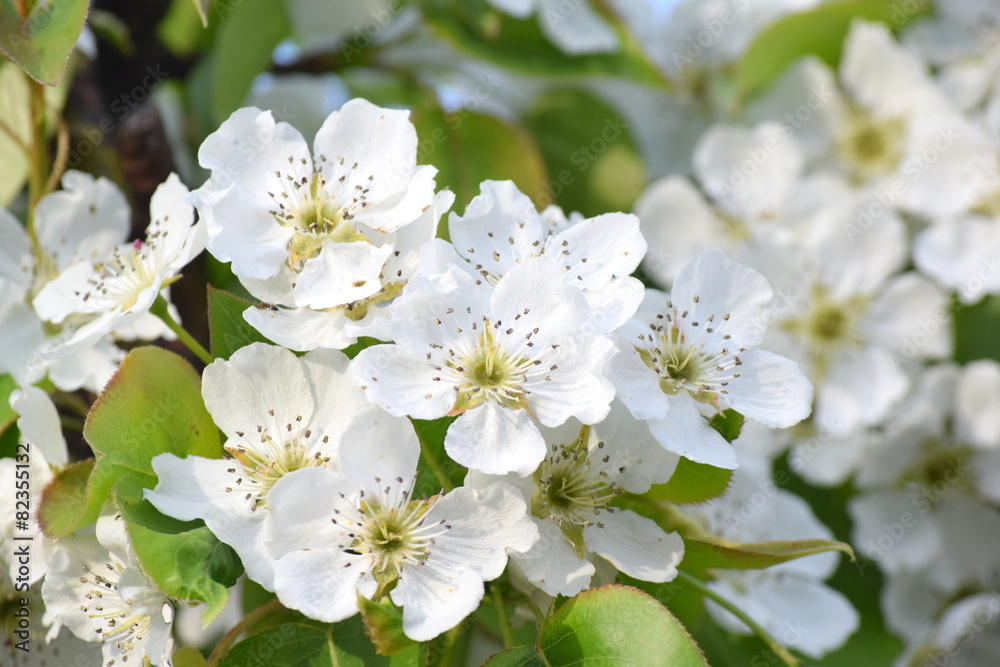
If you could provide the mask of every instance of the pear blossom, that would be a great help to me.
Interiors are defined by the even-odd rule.
[[[1000,387],[995,379],[1000,373],[995,362],[989,361],[962,368],[949,364],[940,364],[923,371],[912,394],[893,413],[884,428],[885,435],[879,445],[867,448],[854,481],[863,492],[850,501],[847,508],[854,521],[854,540],[860,554],[874,561],[883,571],[892,575],[921,570],[927,584],[941,591],[955,591],[970,585],[989,586],[1000,574],[994,555],[1000,547],[1000,514],[993,505],[1000,500],[1000,452],[989,429],[995,418],[987,406],[1000,404]],[[975,405],[961,405],[973,392],[986,394]],[[992,385],[980,384],[985,374],[994,378]],[[968,410],[985,406],[987,410]],[[962,549],[950,548],[961,543]]]
[[[205,241],[204,224],[194,221],[194,209],[186,201],[188,191],[176,174],[172,174],[153,193],[150,210],[152,220],[146,232],[146,240],[116,246],[108,253],[70,265],[41,289],[33,301],[36,311],[45,320],[59,325],[71,318],[83,322],[63,344],[71,349],[78,344],[85,345],[112,331],[139,324],[163,289],[178,278],[180,270],[204,249]]]
[[[667,533],[654,522],[631,511],[613,507],[610,503],[623,492],[644,494],[653,483],[667,483],[676,468],[678,457],[666,451],[655,441],[642,423],[634,419],[624,406],[615,401],[608,418],[593,426],[582,426],[574,419],[554,429],[541,429],[550,449],[540,467],[529,477],[487,475],[474,471],[470,472],[465,484],[478,490],[500,480],[518,490],[531,510],[532,520],[538,528],[540,539],[527,553],[512,553],[511,558],[527,580],[550,596],[573,596],[591,586],[596,567],[587,557],[594,554],[630,576],[649,581],[664,582],[674,579],[683,553],[683,542],[676,533]]]
[[[761,232],[781,233],[793,225],[800,209],[815,210],[818,205],[843,195],[823,178],[803,179],[804,155],[801,147],[774,122],[764,122],[750,128],[717,124],[709,128],[699,139],[691,158],[698,187],[685,177],[669,176],[653,182],[635,203],[635,212],[642,223],[642,231],[651,246],[642,266],[662,285],[669,285],[680,269],[698,253],[711,248],[719,248],[731,256],[739,256],[743,247],[768,242]]]
[[[867,192],[873,203],[881,196],[881,205],[932,218],[961,212],[975,200],[977,187],[965,173],[987,138],[982,130],[962,116],[930,76],[926,64],[916,52],[896,42],[883,24],[855,20],[847,37],[837,74],[815,57],[805,58],[787,71],[748,111],[752,120],[785,118],[784,126],[804,146],[810,163],[821,169],[833,169]],[[809,116],[805,121],[795,118],[796,110],[808,101]]]
[[[72,536],[60,539],[42,588],[42,594],[46,607],[46,616],[52,620],[55,633],[62,624],[84,641],[100,642],[105,665],[141,663],[147,658],[152,665],[172,666],[173,641],[170,634],[175,608],[142,571],[132,550],[122,516],[114,512],[105,512],[98,521],[96,535]]]
[[[736,451],[708,423],[702,412],[716,413],[730,407],[770,427],[786,428],[809,416],[813,388],[796,364],[783,356],[753,348],[761,341],[766,325],[762,308],[773,297],[771,289],[762,275],[731,260],[719,250],[709,250],[698,255],[677,274],[671,295],[649,289],[637,315],[614,334],[621,352],[608,372],[621,399],[636,418],[646,422],[654,438],[666,449],[694,461],[725,468],[737,467]]]
[[[320,309],[305,307],[286,308],[276,305],[285,301],[285,295],[279,291],[273,294],[262,290],[271,283],[259,283],[255,292],[258,297],[266,299],[266,305],[247,308],[243,314],[245,320],[272,341],[291,349],[306,351],[319,347],[342,349],[356,342],[359,336],[367,336],[383,340],[391,340],[388,305],[399,295],[418,268],[419,251],[421,246],[435,237],[440,217],[450,208],[454,200],[454,193],[444,190],[437,194],[432,205],[425,210],[417,220],[405,226],[396,233],[392,251],[382,268],[379,277],[381,288],[371,296],[343,305]]]
[[[477,608],[484,595],[483,582],[497,578],[506,568],[508,551],[527,551],[539,537],[536,527],[528,518],[526,505],[520,495],[505,483],[495,483],[479,491],[464,487],[422,501],[411,496],[419,452],[416,442],[391,442],[383,440],[365,448],[346,448],[341,452],[340,471],[318,468],[297,471],[278,480],[269,496],[271,508],[264,530],[269,551],[276,559],[274,589],[283,604],[323,622],[336,622],[357,613],[359,595],[377,601],[387,596],[403,610],[403,633],[417,641],[426,641],[453,627]]]
[[[606,417],[615,388],[601,375],[605,362],[614,350],[611,340],[594,332],[591,312],[581,291],[564,283],[565,268],[544,256],[513,266],[493,287],[479,283],[464,269],[452,265],[445,273],[412,279],[402,297],[393,304],[392,332],[395,344],[375,346],[361,351],[352,363],[353,376],[368,398],[393,414],[431,420],[454,414],[459,418],[450,425],[443,444],[448,455],[458,463],[491,474],[531,474],[545,456],[546,446],[532,416],[546,426],[559,426],[572,416],[589,425]]]
[[[269,493],[281,477],[300,468],[319,467],[336,468],[343,448],[365,448],[382,441],[397,444],[416,443],[416,436],[408,420],[393,417],[367,401],[348,376],[348,357],[335,350],[315,350],[300,358],[287,350],[258,342],[237,351],[229,360],[217,360],[205,368],[202,391],[209,412],[226,437],[224,458],[214,459],[192,456],[182,459],[171,454],[160,454],[151,461],[159,480],[155,489],[146,491],[146,498],[163,513],[183,520],[203,519],[216,536],[239,553],[249,577],[271,591],[274,584],[274,560],[265,548],[261,527],[270,509]]]
[[[480,194],[473,198],[462,217],[451,212],[448,228],[452,244],[439,239],[430,242],[421,251],[419,272],[425,275],[445,272],[450,264],[465,269],[479,284],[485,282],[493,286],[510,269],[531,257],[546,256],[565,266],[564,282],[582,290],[601,333],[613,330],[633,315],[642,298],[642,283],[629,275],[635,270],[646,251],[646,242],[640,232],[638,218],[624,213],[610,213],[587,219],[577,216],[568,217],[557,206],[549,206],[539,214],[530,199],[518,190],[512,181],[486,181],[480,185]]]
[[[79,322],[73,321],[58,325],[44,322],[31,303],[48,283],[73,266],[109,255],[115,245],[124,241],[129,229],[130,211],[124,196],[112,182],[70,169],[62,177],[62,189],[46,195],[38,202],[34,215],[35,244],[22,226],[8,211],[0,209],[0,235],[5,240],[0,249],[0,343],[6,353],[0,356],[0,373],[11,373],[22,383],[34,383],[47,375],[63,391],[74,391],[82,387],[95,392],[100,391],[124,355],[108,337],[70,348],[66,344],[75,334]],[[172,337],[171,332],[159,322],[153,336]]]
[[[208,229],[207,249],[220,261],[231,262],[234,272],[252,294],[268,302],[287,307],[308,307],[319,310],[370,298],[383,288],[379,278],[387,259],[393,254],[393,234],[418,219],[423,211],[434,203],[434,167],[416,165],[417,136],[406,111],[382,109],[362,99],[353,99],[328,117],[316,136],[312,154],[300,133],[285,122],[275,123],[270,113],[254,108],[239,109],[204,141],[199,151],[199,162],[213,173],[211,179],[191,196]]]
[[[741,609],[779,640],[813,658],[817,658],[841,646],[859,626],[859,614],[844,595],[822,583],[836,571],[838,557],[836,553],[828,552],[797,559],[761,570],[720,570],[708,586]],[[832,540],[833,533],[818,520],[803,499],[777,486],[771,476],[769,461],[741,456],[739,469],[735,471],[729,488],[724,495],[700,505],[683,506],[682,511],[700,523],[710,535],[735,543],[754,543],[778,540],[799,540],[809,537]],[[706,601],[709,613],[722,627],[739,634],[752,634],[752,629],[714,602]]]

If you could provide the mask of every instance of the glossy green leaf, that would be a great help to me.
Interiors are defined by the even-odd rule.
[[[391,656],[416,643],[403,633],[402,609],[396,605],[387,597],[380,602],[374,602],[359,595],[358,602],[366,632],[380,655]]]
[[[365,634],[360,615],[329,626],[309,621],[287,622],[265,632],[253,635],[234,646],[221,663],[220,667],[311,667],[415,667],[420,665],[418,645],[414,645],[390,658],[378,655],[374,647]]]
[[[238,349],[255,342],[270,342],[244,319],[242,314],[248,308],[254,306],[252,302],[221,290],[208,285],[208,305],[210,340],[210,351],[213,357],[227,359]]]
[[[443,491],[439,477],[444,476],[453,487],[462,485],[468,470],[449,458],[444,449],[444,440],[448,427],[455,421],[456,417],[446,417],[435,420],[410,419],[421,444],[421,454],[418,464],[418,476],[414,491],[414,497],[428,497]]]
[[[738,412],[732,409],[726,409],[723,413],[714,415],[709,421],[709,424],[720,433],[727,442],[731,443],[739,437],[745,420],[744,416]]]
[[[478,192],[480,183],[487,179],[499,180],[510,179],[526,194],[538,202],[546,190],[546,173],[544,163],[535,141],[524,129],[501,121],[489,116],[467,110],[446,114],[437,108],[417,107],[411,117],[418,133],[418,164],[434,164],[439,169],[436,181],[439,188],[448,187],[456,194],[456,202],[453,210],[461,211]]]
[[[84,461],[73,463],[61,469],[45,487],[39,507],[39,522],[44,533],[51,537],[58,537],[67,534],[74,525],[88,525],[95,522],[99,516],[99,507],[91,507],[89,516],[82,516],[86,507],[87,485],[95,463],[94,459],[88,459]]]
[[[58,84],[63,77],[68,59],[82,30],[88,14],[89,0],[61,0],[57,2],[35,2],[27,17],[20,16],[11,0],[0,0],[0,50],[38,82],[52,86]]]
[[[145,488],[153,488],[157,481],[150,462],[155,455],[169,452],[181,457],[192,455],[218,459],[222,452],[216,428],[201,396],[199,375],[183,358],[160,347],[138,347],[128,354],[92,407],[84,427],[84,435],[95,453],[96,463],[88,482],[86,502],[79,518],[64,529],[67,533],[82,526],[82,517],[92,517],[109,497],[114,484],[124,475],[134,475]]]
[[[142,495],[143,488],[137,476],[125,476],[116,483],[115,494],[118,506],[127,523],[127,528],[132,545],[144,571],[165,594],[176,599],[204,602],[206,606],[202,619],[205,626],[217,617],[229,599],[229,589],[243,572],[242,564],[233,549],[222,542],[201,522],[182,522],[159,513]]]
[[[828,3],[806,12],[791,15],[774,23],[759,33],[738,64],[736,71],[737,84],[744,96],[751,96],[765,89],[782,74],[785,68],[801,57],[808,55],[817,56],[832,66],[839,64],[843,44],[853,20],[859,18],[884,22],[895,31],[928,12],[933,4],[928,0],[915,0],[911,3],[901,3],[894,0],[856,0],[848,2]]]
[[[760,569],[770,567],[803,557],[830,551],[841,551],[854,560],[855,554],[851,546],[843,542],[817,539],[752,543],[736,543],[718,538],[705,537],[700,539],[685,539],[685,560],[697,564],[699,568],[738,569]]]
[[[430,0],[420,4],[424,17],[439,37],[461,51],[508,70],[538,76],[567,77],[605,75],[628,79],[663,88],[667,85],[662,75],[650,63],[633,39],[623,39],[621,47],[617,52],[585,54],[570,56],[548,41],[539,28],[536,15],[520,20],[493,10],[485,3],[466,0]]]
[[[173,667],[207,667],[207,661],[198,649],[191,647],[183,647],[176,651],[172,657]]]
[[[553,201],[568,211],[579,211],[588,217],[612,211],[629,211],[646,181],[646,174],[627,123],[620,113],[588,93],[572,89],[557,89],[542,94],[522,121],[536,138],[548,169],[551,200],[537,201],[540,209]]]
[[[18,414],[10,406],[9,401],[11,393],[17,388],[17,384],[10,374],[0,375],[0,434],[17,421]]]
[[[642,591],[628,586],[612,585],[585,591],[571,599],[554,613],[539,635],[537,660],[533,660],[525,646],[493,656],[487,664],[493,667],[525,666],[543,664],[549,667],[566,667],[583,664],[647,667],[707,667],[707,662],[687,631],[673,615],[653,597]]]
[[[646,498],[677,503],[701,503],[721,495],[727,490],[733,471],[691,461],[682,456],[675,471],[667,483],[653,485],[647,493],[642,495]]]
[[[215,43],[214,60],[211,89],[213,114],[217,125],[227,119],[231,113],[241,106],[257,75],[267,70],[271,63],[272,51],[281,41],[289,36],[291,30],[284,8],[284,3],[270,0],[243,0],[239,2],[220,3],[217,8],[220,21]]]

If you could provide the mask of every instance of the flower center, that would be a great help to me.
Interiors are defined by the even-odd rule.
[[[484,326],[476,341],[474,347],[455,361],[448,361],[447,365],[455,373],[459,375],[458,394],[453,412],[456,414],[472,408],[489,399],[514,409],[525,407],[525,390],[520,386],[527,381],[527,371],[540,363],[540,360],[523,359],[508,353],[498,339],[489,320],[484,320]]]
[[[859,346],[864,342],[860,330],[860,321],[866,312],[871,299],[866,296],[853,296],[843,300],[833,300],[824,285],[818,284],[813,287],[811,308],[801,316],[784,321],[781,325],[784,329],[804,338],[809,346],[813,363],[820,376],[824,375],[834,354],[842,348]]]
[[[608,473],[592,464],[587,445],[590,431],[589,427],[583,427],[580,438],[572,443],[551,446],[551,451],[534,474],[535,492],[531,505],[532,514],[537,517],[556,521],[568,541],[573,544],[581,558],[586,552],[582,531],[584,527],[595,525],[602,528],[604,524],[596,519],[603,512],[613,513],[616,509],[610,506],[610,502],[621,493],[614,481],[609,479]],[[598,450],[603,449],[604,443],[597,443]]]
[[[848,114],[847,124],[838,142],[837,149],[848,168],[852,179],[857,183],[866,182],[872,178],[892,171],[898,164],[902,156],[905,124],[901,118],[877,119],[858,109],[852,109]]]
[[[227,487],[226,492],[246,490],[246,500],[255,499],[251,510],[256,511],[257,507],[266,505],[266,497],[270,490],[284,475],[303,468],[325,466],[331,459],[321,451],[319,446],[307,444],[313,433],[309,428],[300,435],[290,422],[285,429],[290,437],[286,440],[272,438],[267,428],[258,425],[259,442],[250,447],[244,444],[226,444],[226,450],[239,463],[246,475],[237,477],[235,482],[239,488]],[[320,447],[329,443],[329,436],[322,436]],[[237,474],[236,468],[229,468],[228,473]],[[243,432],[236,432],[241,437],[246,437]],[[296,417],[296,423],[301,422],[301,417]]]
[[[367,189],[360,189],[355,197],[347,204],[341,206],[326,190],[326,182],[321,173],[315,172],[310,180],[303,176],[299,181],[287,175],[281,180],[283,189],[279,194],[268,193],[277,207],[269,211],[280,225],[293,228],[294,233],[288,244],[289,266],[294,270],[300,270],[305,261],[319,254],[324,241],[347,243],[369,240],[350,223],[354,216],[351,212],[353,206],[358,205],[362,208],[366,206]],[[275,173],[281,178],[280,172]]]

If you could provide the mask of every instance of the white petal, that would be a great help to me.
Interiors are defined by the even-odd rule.
[[[639,320],[634,319],[616,334],[616,341],[622,352],[611,358],[612,363],[604,370],[607,376],[615,386],[618,399],[626,405],[634,417],[639,420],[654,419],[659,420],[664,419],[670,404],[667,397],[660,388],[658,375],[644,363],[629,341],[626,329],[631,324],[636,323],[641,331],[642,326]]]
[[[503,474],[514,472],[522,476],[530,474],[538,467],[545,455],[546,449],[545,443],[536,426],[524,411],[503,407],[491,401],[486,402],[463,413],[449,428],[444,441],[445,450],[452,459],[464,466],[490,474]]]
[[[722,468],[735,469],[738,464],[735,448],[712,428],[696,408],[695,401],[687,393],[683,391],[670,399],[670,407],[663,420],[652,420],[648,422],[651,433],[663,447],[672,452],[696,462],[703,463]]]
[[[30,286],[32,278],[34,261],[29,238],[20,222],[10,213],[6,209],[0,208],[0,238],[4,242],[0,246],[0,282],[15,286],[20,297]],[[9,286],[4,290],[10,290]]]
[[[932,283],[913,271],[898,276],[885,286],[872,304],[864,322],[864,337],[874,343],[882,345],[907,358],[933,359],[949,356],[952,350],[952,327],[947,296]]]
[[[284,430],[286,422],[300,415],[307,424],[312,419],[314,412],[314,400],[302,365],[293,353],[282,348],[261,343],[254,343],[235,352],[229,360],[216,360],[204,370],[202,392],[207,407],[217,425],[229,438],[240,439],[238,432],[253,433],[259,424],[274,433]]]
[[[561,529],[554,521],[533,519],[539,531],[539,540],[531,549],[524,553],[512,553],[511,557],[528,580],[547,594],[554,597],[560,595],[571,597],[588,588],[595,570],[594,565],[589,561],[578,556],[574,548],[563,535]]]
[[[619,510],[612,514],[604,514],[599,518],[604,527],[595,524],[584,528],[584,537],[588,549],[608,560],[621,572],[645,581],[664,582],[672,580],[677,574],[677,566],[683,557],[684,543],[677,533],[666,533],[652,520],[627,510]]]
[[[907,375],[903,372],[898,363],[887,351],[874,348],[864,348],[857,350],[846,350],[836,356],[830,367],[827,377],[816,388],[816,406],[813,417],[837,435],[845,434],[858,426],[875,424],[885,416],[890,408],[904,396],[910,384]]]
[[[558,426],[572,416],[587,424],[593,424],[603,419],[608,413],[615,391],[611,382],[601,376],[600,372],[615,351],[613,343],[604,337],[593,337],[582,341],[563,339],[558,348],[545,357],[543,364],[551,364],[550,380],[533,382],[528,402],[538,420],[546,426]]]
[[[927,513],[917,494],[910,491],[901,490],[872,493],[856,497],[849,502],[848,510],[854,522],[852,539],[859,556],[875,561],[883,572],[894,574],[904,570],[912,570],[924,567],[941,555],[944,544],[937,522]]]
[[[930,275],[945,287],[955,289],[963,303],[969,304],[978,302],[984,294],[1000,292],[1000,228],[993,220],[971,217],[944,224],[933,225],[918,235],[914,242],[914,261],[920,270]]]
[[[396,345],[377,345],[361,351],[352,363],[352,373],[355,381],[364,391],[367,398],[393,415],[400,416],[408,415],[420,419],[434,419],[445,416],[455,404],[454,385],[444,380],[434,381],[434,377],[445,377],[431,365],[406,353]]]
[[[806,418],[811,410],[813,395],[812,385],[797,364],[782,356],[761,350],[749,350],[738,356],[743,363],[734,369],[741,376],[730,379],[724,399],[731,407],[748,417],[774,428],[787,428]]]
[[[621,278],[615,278],[602,288],[598,289],[585,291],[584,296],[591,311],[596,333],[607,334],[621,326],[630,318],[634,316],[644,297],[644,286],[638,279],[626,276]]]
[[[369,297],[381,289],[380,273],[386,258],[392,254],[392,247],[388,244],[377,247],[366,241],[347,243],[324,241],[319,255],[306,261],[294,289],[297,305],[321,309],[348,303]]]
[[[244,320],[268,339],[284,347],[298,351],[307,351],[320,347],[341,350],[357,341],[354,337],[346,335],[343,330],[346,318],[340,308],[329,311],[319,311],[308,308],[277,309],[250,307],[243,312]]]
[[[235,480],[241,473],[226,472],[234,466],[230,462],[193,456],[181,459],[171,454],[162,454],[154,457],[152,464],[159,480],[155,489],[145,491],[145,498],[164,514],[186,521],[202,519],[219,539],[233,548],[240,557],[249,577],[269,590],[273,588],[274,560],[268,553],[263,540],[262,527],[266,512],[261,510],[255,512],[251,511],[253,500],[247,500]],[[226,488],[234,489],[227,493]]]
[[[993,360],[983,359],[971,363],[965,366],[959,380],[956,393],[957,430],[962,440],[984,448],[997,449],[1000,445],[1000,366]]]
[[[512,181],[486,181],[480,185],[480,194],[473,198],[467,207],[463,216],[452,213],[449,218],[449,233],[453,243],[460,254],[475,265],[482,265],[483,269],[497,276],[502,276],[514,266],[540,251],[544,246],[547,230],[532,201],[517,189]]]
[[[775,123],[765,123],[753,129],[716,125],[703,135],[692,157],[696,174],[706,191],[723,209],[738,219],[749,220],[776,214],[798,178],[803,167],[804,157],[797,143]]]
[[[584,290],[597,289],[606,285],[615,277],[629,276],[638,266],[646,252],[647,244],[639,229],[639,219],[635,216],[622,213],[609,213],[578,222],[553,237],[546,245],[549,253],[569,268],[567,275],[572,284]]]
[[[653,183],[638,199],[634,208],[641,221],[641,227],[649,246],[643,264],[644,269],[652,274],[662,286],[668,286],[674,279],[678,271],[698,253],[713,247],[723,247],[727,241],[722,222],[717,217],[699,191],[686,179],[678,177],[668,177]]]
[[[340,495],[353,488],[342,475],[327,468],[314,467],[295,471],[284,476],[276,482],[268,495],[268,505],[271,511],[266,512],[262,528],[263,537],[269,554],[275,558],[280,558],[291,552],[329,547],[336,543],[337,530],[331,520],[337,509],[348,509],[353,506]]]
[[[436,169],[428,166],[416,167],[417,137],[415,129],[409,118],[409,111],[380,108],[363,99],[357,98],[347,102],[342,108],[329,116],[317,134],[314,142],[316,161],[326,181],[329,192],[335,187],[343,196],[352,196],[356,186],[367,189],[366,206],[353,208],[354,220],[380,232],[392,232],[419,218],[424,209],[433,203]]]
[[[356,585],[360,569],[357,556],[341,550],[320,548],[307,551],[294,551],[284,556],[277,562],[274,584],[275,591],[279,599],[286,607],[300,611],[310,618],[328,623],[336,622],[354,615],[358,610],[357,602],[358,592]]]
[[[66,465],[68,458],[67,446],[63,435],[58,413],[54,404],[47,393],[32,385],[27,385],[15,390],[10,394],[10,407],[20,415],[17,424],[22,440],[36,446],[48,464],[61,468]]]
[[[718,339],[725,335],[730,335],[732,347],[749,347],[757,344],[766,328],[766,316],[762,308],[771,300],[773,293],[765,278],[757,272],[729,259],[720,250],[708,250],[698,255],[678,273],[671,291],[671,300],[677,309],[690,309],[694,311],[695,305],[702,312],[715,314],[716,320],[714,326]],[[723,319],[726,314],[730,316],[728,320]]]

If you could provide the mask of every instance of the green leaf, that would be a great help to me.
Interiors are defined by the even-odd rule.
[[[417,163],[432,164],[439,169],[436,181],[439,188],[448,187],[456,194],[456,203],[453,210],[461,211],[478,192],[480,183],[487,179],[501,180],[510,179],[527,195],[537,201],[545,194],[546,174],[544,163],[534,139],[523,128],[503,122],[492,117],[466,110],[445,114],[439,108],[416,107],[411,117],[419,136]]]
[[[290,35],[291,30],[284,8],[284,3],[270,0],[244,0],[217,5],[221,20],[216,38],[214,54],[214,68],[212,76],[212,109],[217,126],[242,105],[256,76],[269,68],[273,49],[284,39]]]
[[[57,538],[68,533],[74,525],[88,525],[95,522],[99,516],[99,507],[89,509],[89,516],[82,516],[86,508],[87,485],[95,463],[94,459],[87,460],[70,464],[59,471],[44,489],[39,507],[39,522],[44,533],[50,537]]]
[[[760,33],[744,54],[736,69],[737,84],[743,95],[749,97],[765,89],[782,74],[786,67],[803,56],[814,55],[835,68],[839,62],[843,45],[853,19],[860,18],[883,22],[895,30],[926,14],[932,7],[930,0],[915,0],[911,3],[901,3],[894,0],[857,0],[824,4],[810,11],[791,15],[772,24]]]
[[[210,335],[210,352],[214,358],[229,359],[236,350],[255,342],[271,342],[244,320],[242,313],[254,304],[247,300],[208,285],[208,311]]]
[[[217,430],[202,400],[199,374],[180,356],[159,347],[139,347],[130,351],[90,410],[83,433],[95,453],[96,463],[88,482],[86,502],[80,516],[65,529],[70,532],[83,526],[82,517],[93,517],[108,498],[117,480],[125,475],[134,475],[145,488],[153,488],[157,480],[150,461],[156,455],[169,452],[181,457],[192,455],[218,459],[222,453]]]
[[[203,655],[195,647],[184,647],[176,650],[172,657],[173,667],[207,667],[207,662]]]
[[[232,548],[218,540],[212,532],[200,522],[182,522],[162,514],[142,497],[142,486],[137,476],[125,476],[116,483],[115,494],[119,509],[127,522],[127,528],[133,547],[145,573],[170,597],[207,603],[202,619],[204,627],[217,617],[229,599],[229,590],[243,572],[242,564]]]
[[[635,588],[618,585],[611,585],[585,591],[571,599],[554,613],[539,635],[539,660],[534,660],[525,646],[493,656],[486,664],[504,666],[545,664],[549,667],[566,667],[583,664],[647,667],[707,667],[707,662],[687,631],[673,615],[653,597]]]
[[[530,646],[523,646],[510,649],[494,655],[485,662],[483,667],[542,667],[542,663],[536,649]]]
[[[332,625],[324,625],[308,621],[283,623],[271,630],[253,635],[234,646],[221,663],[220,667],[311,667],[377,667],[382,666],[407,667],[419,665],[419,645],[414,645],[390,658],[378,655],[374,647],[365,634],[360,615]]]
[[[761,569],[781,564],[799,558],[829,551],[842,551],[855,561],[855,555],[851,546],[843,542],[818,539],[748,543],[736,543],[714,537],[704,537],[699,539],[685,538],[685,560],[694,563],[700,568],[739,569]]]
[[[421,447],[421,455],[418,464],[418,476],[414,491],[414,497],[429,497],[442,491],[442,485],[439,480],[439,475],[443,475],[453,487],[462,486],[468,470],[449,458],[444,449],[444,440],[448,427],[458,417],[446,417],[435,420],[427,420],[411,419]]]
[[[424,18],[439,37],[459,50],[507,70],[538,76],[569,77],[604,75],[633,80],[663,89],[667,85],[662,75],[648,60],[634,40],[624,38],[620,50],[615,52],[585,54],[570,56],[549,42],[539,28],[537,15],[521,20],[492,10],[485,3],[466,0],[430,0],[420,4]]]
[[[61,0],[57,2],[35,2],[27,17],[20,16],[11,0],[0,0],[0,50],[38,82],[52,86],[58,84],[63,77],[68,59],[82,30],[87,17],[89,0]]]
[[[567,210],[579,211],[588,217],[611,211],[628,211],[641,192],[647,178],[628,125],[618,112],[589,93],[573,89],[561,89],[547,92],[539,97],[523,121],[536,138],[549,172],[549,187],[553,200]]]
[[[382,602],[374,602],[359,595],[358,602],[367,635],[375,646],[379,655],[390,656],[399,652],[416,643],[403,633],[402,609],[394,604],[387,596]]]
[[[655,500],[660,500],[676,503],[700,503],[722,495],[727,489],[732,476],[732,471],[705,464],[694,462],[681,457],[675,471],[667,483],[653,485],[643,497]]]
[[[739,436],[745,420],[744,416],[738,412],[732,409],[726,409],[723,413],[714,415],[709,421],[709,424],[720,433],[727,442],[731,443],[736,440]]]
[[[10,395],[18,386],[13,377],[10,374],[0,375],[0,433],[4,432],[7,428],[16,422],[18,415],[9,404]]]
[[[963,364],[980,359],[992,359],[1000,362],[1000,338],[995,334],[1000,326],[1000,296],[989,296],[976,304],[967,306],[956,303],[953,312],[955,332],[955,358],[957,362]]]

